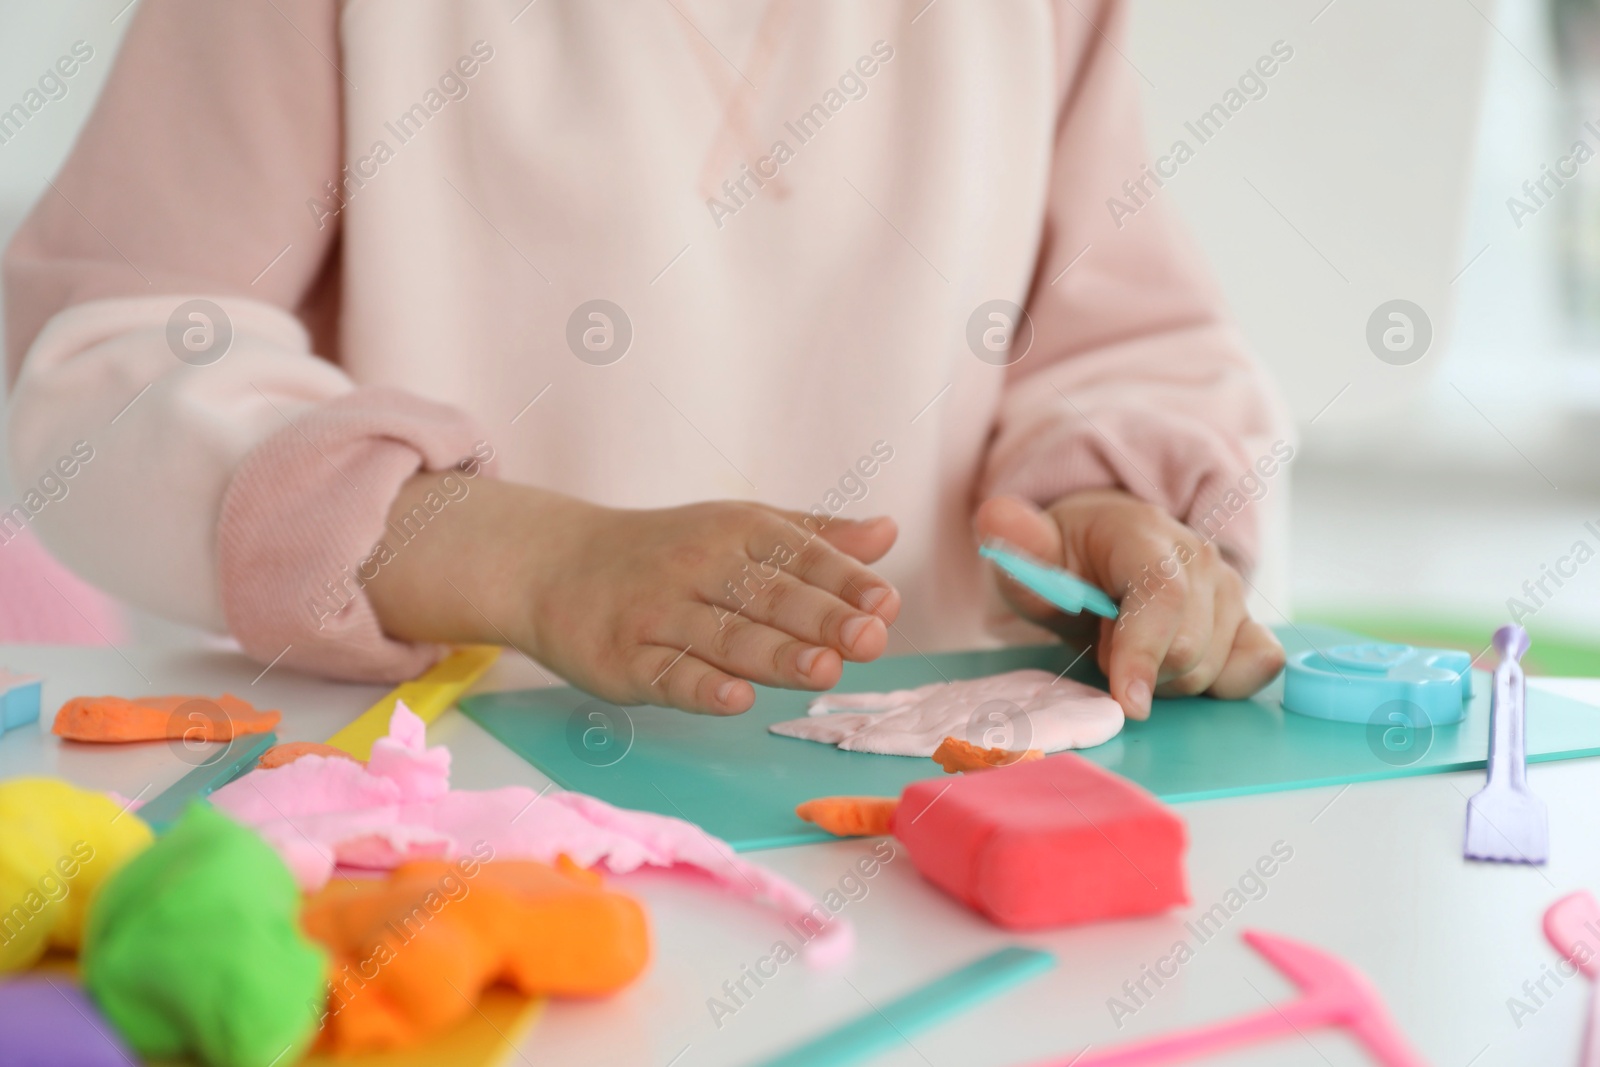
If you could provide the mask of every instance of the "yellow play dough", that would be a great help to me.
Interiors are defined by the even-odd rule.
[[[89,902],[104,881],[129,858],[150,844],[153,835],[146,824],[102,793],[80,789],[57,779],[27,778],[0,782],[0,974],[31,966],[49,948],[77,951]]]

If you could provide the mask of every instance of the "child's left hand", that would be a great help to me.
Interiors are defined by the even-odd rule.
[[[1117,620],[1065,615],[1008,578],[1001,577],[1003,594],[1020,615],[1072,638],[1093,641],[1098,664],[1109,680],[1111,693],[1131,719],[1147,719],[1153,695],[1182,696],[1204,693],[1229,700],[1250,696],[1272,680],[1284,664],[1284,650],[1270,631],[1247,615],[1244,580],[1215,547],[1164,511],[1120,490],[1088,490],[1062,498],[1046,511],[1017,498],[1001,497],[984,502],[974,519],[980,541],[997,536],[1046,562],[1058,565],[1100,587],[1120,601],[1122,612]]]

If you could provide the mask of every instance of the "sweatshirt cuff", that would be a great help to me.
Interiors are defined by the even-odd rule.
[[[263,663],[277,662],[323,676],[359,682],[397,682],[420,675],[444,653],[443,646],[400,642],[385,635],[364,588],[420,528],[469,492],[472,479],[492,475],[494,452],[473,422],[461,412],[396,389],[367,386],[319,405],[256,446],[237,469],[224,495],[218,531],[220,586],[226,622],[245,652]],[[461,488],[431,498],[398,528],[387,519],[402,484],[419,470],[441,471],[457,469]]]
[[[1162,508],[1190,527],[1204,541],[1214,543],[1231,565],[1248,576],[1258,560],[1261,521],[1256,505],[1270,477],[1217,439],[1215,432],[1201,425],[1140,426],[1147,417],[1131,412],[1121,419],[1102,412],[1095,428],[1085,427],[1083,417],[1069,416],[1015,453],[1015,461],[991,480],[983,497],[1006,495],[1022,497],[1045,509],[1068,494],[1102,488],[1119,489]]]

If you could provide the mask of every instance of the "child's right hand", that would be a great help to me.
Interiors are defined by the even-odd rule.
[[[435,540],[431,528],[384,568],[396,570],[368,588],[387,633],[402,639],[510,643],[593,695],[618,704],[651,703],[711,714],[735,714],[750,709],[756,696],[750,683],[822,691],[839,682],[843,660],[866,661],[882,655],[901,603],[897,590],[867,567],[888,552],[898,534],[892,519],[831,520],[823,527],[805,515],[747,502],[711,502],[658,510],[618,510],[535,489],[481,479]],[[456,587],[457,597],[444,585],[442,599],[469,600],[473,611],[428,612],[433,622],[420,626],[419,616],[400,603],[441,579]],[[394,508],[403,512],[411,495],[432,482],[422,474],[408,484]]]

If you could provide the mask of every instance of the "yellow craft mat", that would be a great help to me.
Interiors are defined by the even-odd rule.
[[[330,737],[326,743],[363,760],[370,758],[372,742],[388,734],[389,722],[397,701],[404,701],[409,709],[427,723],[431,723],[458,699],[496,660],[501,650],[498,646],[477,645],[458,648],[418,678],[401,684],[348,725]]]
[[[525,998],[497,985],[482,993],[475,1012],[457,1027],[435,1039],[410,1049],[352,1056],[340,1056],[314,1051],[300,1061],[301,1067],[435,1067],[441,1063],[466,1067],[498,1067],[507,1062],[534,1024],[542,1007],[542,1000]],[[361,759],[370,758],[372,742],[388,734],[389,721],[398,700],[426,723],[433,722],[494,664],[501,650],[498,646],[465,646],[451,653],[417,679],[401,684],[326,742]]]
[[[300,1060],[299,1067],[458,1067],[500,1067],[517,1054],[517,1048],[531,1030],[543,1007],[543,1000],[525,998],[504,987],[494,986],[480,996],[476,1011],[458,1026],[432,1040],[409,1049],[371,1054],[340,1056],[315,1051]]]

